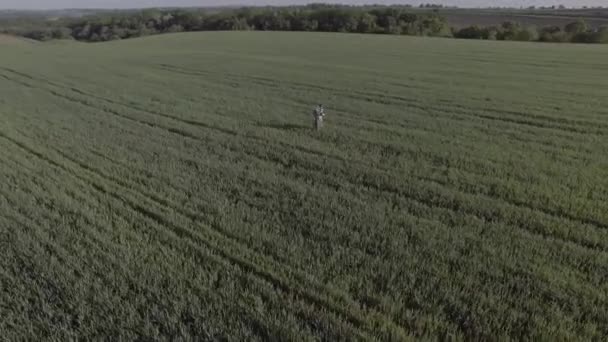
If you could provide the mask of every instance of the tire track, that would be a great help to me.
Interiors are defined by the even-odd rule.
[[[566,214],[559,213],[548,209],[540,209],[516,202],[507,202],[504,198],[486,197],[489,199],[501,201],[516,207],[526,209],[533,211],[539,211],[549,216],[559,219],[567,218],[571,221],[578,221],[584,224],[592,225],[599,229],[604,229],[608,228],[608,224],[592,219],[584,218],[570,217]],[[183,136],[197,140],[201,140],[198,136],[181,130],[162,125],[152,124],[143,120],[134,119],[117,111],[104,108],[103,111],[149,126],[162,128],[170,132],[180,134]],[[141,112],[159,116],[188,124],[188,121],[184,121],[167,114],[150,112],[136,106],[132,106],[124,105],[125,107],[137,110]],[[197,126],[217,130],[223,133],[233,136],[238,136],[237,132],[198,122]],[[70,99],[99,111],[99,108],[92,105],[85,101],[62,95],[52,90],[47,90],[58,96]],[[480,194],[467,193],[460,190],[458,192],[472,196],[479,196]],[[262,156],[258,153],[257,157],[263,160],[268,160],[266,155]],[[119,102],[109,100],[105,101],[118,105],[123,105]],[[288,167],[280,158],[273,161],[282,163],[282,165]],[[293,148],[292,145],[281,143],[282,147]],[[432,180],[431,182],[444,187],[446,185]],[[597,246],[587,244],[585,247],[596,249]],[[260,140],[267,144],[268,140],[255,137],[256,140]],[[308,152],[306,148],[297,148],[298,150]],[[424,178],[419,178],[419,180],[429,182],[429,180]],[[255,154],[257,150],[252,148],[250,152]],[[493,218],[491,214],[483,219]],[[347,160],[340,160],[343,162],[351,162]],[[299,165],[306,167],[308,166],[300,163]],[[399,193],[394,191],[388,191],[391,193]],[[314,151],[318,155],[323,155],[318,152]],[[364,185],[369,187],[369,184],[362,184]],[[252,136],[247,135],[248,139]],[[386,172],[385,169],[380,171]],[[430,204],[431,208],[434,205]],[[446,188],[453,190],[452,188]],[[327,157],[327,155],[322,156]],[[555,215],[560,214],[560,216]]]
[[[163,125],[152,124],[143,120],[134,119],[122,114],[117,111],[103,108],[103,111],[107,112],[138,123],[157,128],[161,128],[173,133],[179,134],[185,137],[205,142],[209,142],[206,140],[201,140],[201,138],[193,134]],[[255,148],[249,152],[256,154],[258,158],[262,160],[268,160],[281,163],[285,167],[290,167],[291,165],[284,163],[280,158],[271,160],[265,155],[261,156]],[[85,101],[76,99],[75,102],[97,110],[101,110]],[[235,131],[222,129],[220,132],[234,136],[238,135]],[[583,223],[592,224],[604,224],[601,222],[590,219]],[[73,99],[72,97],[62,95],[57,92],[51,91],[56,95],[66,98]],[[597,246],[590,244],[582,245],[588,248],[597,249]],[[214,126],[204,124],[200,127],[208,127],[215,130]],[[505,201],[501,198],[489,197],[489,198],[500,201]],[[535,212],[536,208],[524,206],[524,207]],[[542,235],[545,236],[551,236],[566,241],[570,241],[551,235]],[[166,117],[172,120],[172,116],[168,115],[162,115]],[[511,204],[517,207],[523,207],[512,202]],[[132,109],[136,109],[145,113],[144,109],[134,108]],[[489,217],[480,217],[483,219],[492,218],[491,213]],[[433,203],[426,203],[431,207],[434,207]],[[282,145],[292,147],[289,144],[281,143]],[[397,194],[400,192],[390,191],[388,192],[391,193]],[[307,168],[307,165],[303,164],[298,164],[306,168]],[[544,213],[550,216],[550,210]],[[306,151],[306,148],[301,148],[300,151]],[[477,196],[480,194],[469,194],[472,196]],[[266,142],[266,139],[256,139]],[[580,241],[572,241],[570,242],[581,243]],[[602,225],[596,227],[603,229]],[[364,185],[369,187],[369,184],[362,184]],[[348,162],[347,160],[343,160],[343,162]],[[443,207],[446,209],[451,209],[447,207]],[[316,155],[320,155],[317,151]],[[242,147],[247,149],[247,146]],[[424,179],[419,179],[422,180],[429,181]],[[437,184],[443,186],[441,183]],[[327,158],[327,155],[323,156]],[[557,217],[558,219],[563,217]],[[544,229],[540,230],[544,232]],[[539,233],[538,231],[534,233]],[[527,228],[522,227],[523,229]],[[412,198],[409,199],[416,199]]]
[[[543,208],[539,208],[520,202],[489,196],[484,197],[488,200],[497,201],[500,203],[507,204],[517,208],[534,212],[538,211],[557,220],[569,219],[573,223],[578,222],[603,229],[602,222],[590,219],[583,219],[565,214],[561,215],[557,212]],[[232,151],[237,153],[245,149],[249,150],[249,156],[254,156],[261,161],[271,161],[289,169],[294,165],[298,165],[302,168],[314,172],[323,172],[324,169],[317,164],[313,169],[306,163],[299,161],[293,162],[286,162],[280,158],[269,158],[267,154],[260,154],[258,150],[254,148],[247,148],[247,146],[242,146],[241,148],[227,147]],[[415,176],[415,179],[427,183],[433,184],[441,187],[442,191],[451,190],[456,190],[458,193],[475,197],[484,196],[483,194],[464,191],[448,187],[447,183],[438,181],[429,177],[419,176]],[[552,234],[547,235],[543,234],[545,237],[549,236],[557,238],[565,242],[583,243],[585,241],[573,240],[568,240]],[[596,250],[601,247],[596,245],[586,243],[582,246]],[[436,203],[425,201],[421,201],[431,208],[436,207]],[[476,214],[479,218],[485,219],[492,218],[493,214],[486,213],[487,217],[483,217]],[[339,179],[350,179],[349,175],[342,174]],[[442,208],[456,212],[452,207],[442,206]],[[392,171],[378,168],[378,171],[385,173]],[[375,188],[371,182],[363,185],[369,187]],[[409,196],[411,200],[420,200],[419,198]],[[387,193],[401,193],[394,190]],[[546,232],[546,228],[536,228]],[[466,213],[471,213],[473,209],[469,209]],[[357,183],[351,183],[355,187]],[[349,162],[344,160],[339,160],[343,162]],[[530,230],[527,227],[522,229]],[[329,185],[326,181],[324,184]]]
[[[579,163],[588,160],[583,156],[581,156],[579,151],[570,149],[575,145],[566,144],[557,146],[550,142],[538,141],[538,134],[531,132],[524,132],[520,130],[511,130],[507,132],[501,130],[498,132],[488,131],[488,135],[500,133],[501,134],[510,133],[509,137],[516,143],[521,144],[527,141],[535,145],[539,145],[539,149],[547,153],[552,153],[558,155],[560,160]],[[403,124],[403,123],[388,122],[363,116],[357,116],[357,119],[353,119],[345,109],[333,108],[332,111],[337,114],[344,114],[341,117],[341,124],[346,121],[358,123],[362,121],[375,124],[381,127],[380,132],[386,132],[390,134],[397,134],[401,135],[400,131],[391,130],[387,128],[397,126],[407,129],[409,131],[419,131],[424,132],[426,137],[434,135],[439,139],[445,137],[437,132],[430,131],[428,128],[420,127],[413,127],[418,121],[409,121],[412,125]],[[488,129],[487,125],[482,125],[481,122],[469,121],[468,127],[478,130],[484,131]],[[461,117],[453,114],[440,118],[443,120],[447,119],[457,123],[465,121]],[[352,124],[346,126],[360,129],[364,128],[369,132],[369,126]],[[304,101],[292,99],[292,101],[303,105],[307,105]],[[376,141],[364,140],[367,144],[377,145]],[[519,136],[524,133],[532,135],[523,137]],[[565,155],[564,149],[571,153]],[[592,154],[587,149],[587,155]],[[324,143],[331,143],[329,140]],[[495,159],[491,162],[497,162]]]
[[[545,232],[544,228],[540,228],[542,231],[532,230],[526,225],[522,226],[521,223],[515,225],[531,234],[546,238],[550,237],[555,239],[564,243],[572,243],[588,249],[602,251],[603,249],[593,244],[589,244],[584,241],[564,239],[558,235],[550,234]],[[408,198],[412,201],[431,209],[438,208],[450,211],[450,212],[457,213],[457,212],[452,206],[440,205],[435,202],[421,199],[415,196],[409,196]],[[487,220],[488,218],[475,213],[471,214],[467,210],[467,214],[482,220]],[[379,189],[379,191],[389,194],[391,193],[396,194],[402,194],[394,190],[390,191]],[[373,189],[378,187],[373,183],[367,183],[366,185]],[[275,162],[284,162],[279,159]],[[491,215],[489,220],[494,221]],[[350,183],[354,186],[357,184]]]
[[[53,253],[61,261],[61,264],[74,266],[75,275],[70,278],[70,283],[77,283],[81,275],[93,276],[96,282],[100,280],[109,288],[116,286],[116,279],[110,277],[108,272],[104,272],[99,261],[100,256],[96,254],[92,261],[76,256],[80,254],[73,251],[63,249],[55,244],[62,251]],[[113,272],[113,274],[119,273],[127,282],[129,290],[148,300],[152,298],[157,298],[159,294],[149,290],[149,287],[142,287],[140,282],[135,280],[128,275],[132,272],[125,271],[121,262],[111,259],[104,262],[103,266],[111,265],[114,270],[123,270],[120,272]],[[215,289],[210,286],[204,286],[186,277],[181,279],[185,283],[190,286],[188,288],[200,297],[209,297],[209,293]],[[199,257],[204,259],[206,262],[214,264],[218,269],[232,266],[219,261],[216,256],[207,254],[203,256],[203,252],[199,250]],[[125,297],[125,295],[119,292],[111,292],[115,302],[119,300],[124,303],[129,303],[132,297]],[[255,317],[256,312],[250,308],[240,304],[239,309],[244,311],[251,318]],[[87,255],[96,250],[99,251],[99,246],[88,243],[81,246],[88,247]],[[41,241],[48,240],[48,235],[36,234],[34,241]],[[16,219],[12,221],[23,228],[31,228],[31,223],[27,226]],[[294,308],[294,315],[302,314],[307,309],[301,308]],[[63,309],[59,308],[63,313],[70,314],[69,309]],[[182,326],[188,324],[187,322],[177,321]],[[300,338],[304,338],[302,332],[298,331]],[[333,324],[340,325],[340,322],[332,321]],[[307,325],[308,321],[299,325],[302,326]],[[51,242],[42,244],[46,247]],[[3,218],[12,219],[8,215]],[[67,302],[60,301],[62,305]],[[184,249],[183,244],[179,248]],[[350,333],[357,335],[355,331]],[[77,245],[73,245],[73,250]],[[55,268],[59,272],[60,268]],[[269,294],[260,294],[267,296]],[[349,329],[342,327],[347,331]],[[4,196],[1,192],[0,196]],[[176,273],[170,275],[175,276]]]
[[[417,197],[413,197],[414,200],[418,201],[419,204],[424,206],[428,208],[436,208],[437,206],[433,204],[429,204],[429,202],[424,201],[421,203],[419,198]],[[569,240],[557,237],[556,240],[561,241],[565,243],[575,243],[575,246],[577,241],[578,240]],[[524,230],[535,235],[539,232],[530,231],[527,227],[523,227]],[[454,209],[451,207],[447,207],[443,206],[442,208],[446,208],[445,209],[455,213]],[[547,238],[548,234],[539,234],[539,236],[546,238]],[[593,250],[597,250],[598,246],[590,245],[594,246]],[[586,247],[588,248],[589,246],[580,246],[582,247]],[[548,236],[555,237],[554,235],[550,235]],[[293,175],[289,177],[293,178]],[[480,216],[477,215],[478,219]],[[299,178],[301,177],[296,177]]]
[[[544,120],[538,122],[530,120],[530,116],[538,116],[541,114],[531,114],[505,110],[497,110],[489,108],[481,108],[475,109],[500,114],[507,114],[519,116],[521,119],[498,117],[486,114],[475,114],[469,111],[471,108],[449,102],[450,111],[437,106],[433,106],[428,104],[423,105],[420,101],[400,96],[376,93],[370,94],[377,97],[370,97],[369,93],[357,91],[353,92],[343,92],[335,88],[319,86],[315,86],[299,82],[288,82],[307,89],[320,89],[325,91],[338,92],[343,96],[356,100],[361,100],[383,104],[395,104],[406,103],[409,108],[415,108],[427,112],[431,110],[450,115],[457,114],[489,120],[521,125],[525,125],[536,128],[551,129],[572,133],[602,135],[607,135],[605,131],[598,129],[598,125],[608,129],[608,125],[601,123],[594,123],[589,125],[597,130],[589,131],[571,126],[585,121],[562,118],[557,121],[564,122],[565,119],[570,126],[564,127],[556,124],[548,123]],[[21,72],[5,67],[0,67],[0,70],[4,70],[29,79],[36,82],[44,82],[50,85],[62,88],[66,88],[64,85],[41,78],[36,78]],[[94,98],[118,105],[129,107],[130,105],[88,93],[73,87],[69,87],[68,89],[81,95]],[[260,77],[248,77],[240,75],[230,74],[226,75],[238,79],[252,79],[265,82],[263,85],[274,84],[276,80]],[[201,125],[201,122],[179,118],[161,113],[155,112],[155,114],[170,118],[194,125]],[[165,64],[161,64],[161,69],[169,71],[173,71],[180,70],[180,67],[172,66]],[[149,111],[140,107],[132,107],[130,108],[142,111]],[[556,120],[545,115],[541,118]],[[198,75],[198,71],[194,71],[196,74],[190,74],[192,77]],[[460,110],[454,112],[453,108],[459,108]],[[207,75],[212,73],[204,73],[201,75]],[[191,71],[183,71],[187,74]],[[359,96],[352,96],[356,94]]]
[[[366,314],[358,309],[361,304],[357,304],[345,294],[327,290],[323,285],[311,283],[304,275],[293,274],[288,270],[278,271],[284,274],[295,276],[301,284],[307,284],[307,288],[311,288],[324,293],[323,295],[313,293],[293,285],[281,275],[265,269],[250,260],[260,260],[261,256],[247,258],[243,256],[230,254],[230,249],[226,250],[216,245],[211,241],[218,241],[226,245],[235,245],[232,250],[240,250],[247,254],[252,254],[247,247],[224,236],[220,232],[204,227],[210,241],[202,238],[190,229],[178,226],[167,220],[161,215],[153,211],[129,198],[99,184],[87,180],[63,167],[55,161],[30,148],[24,144],[9,137],[0,131],[0,137],[13,143],[27,152],[35,155],[53,165],[73,174],[77,178],[87,182],[99,192],[108,195],[125,204],[133,210],[165,227],[170,228],[172,232],[194,246],[199,246],[194,242],[199,242],[216,253],[228,262],[250,273],[297,298],[303,298],[312,304],[324,308],[345,319],[350,323],[373,334],[373,329],[368,325],[375,322],[372,326],[376,324],[384,325],[388,324],[395,331],[405,334],[401,327],[379,313],[373,312]],[[86,172],[101,178],[106,176],[97,173],[87,165],[83,165],[75,161],[69,160]],[[160,199],[148,198],[158,207],[174,210],[162,203],[167,201]],[[137,196],[132,189],[121,189],[121,193],[127,193],[131,196]],[[342,307],[337,302],[347,301],[347,307]],[[184,214],[180,214],[188,219],[192,219]],[[147,198],[143,194],[138,195]]]
[[[166,225],[168,221],[165,221],[162,215],[157,214],[147,209],[142,206],[138,206],[134,209],[139,212],[152,219],[156,222]],[[379,317],[382,321],[382,316],[377,313],[374,313],[372,317]],[[376,324],[385,324],[383,323],[375,323],[372,325],[377,326]],[[399,331],[401,330],[396,330]]]
[[[186,120],[170,115],[138,106],[117,101],[116,101],[70,88],[66,88],[60,84],[53,82],[46,82],[49,84],[67,90],[76,92],[86,97],[90,97],[116,105],[139,111],[145,114],[150,114],[159,116],[167,119],[179,121],[183,123],[200,127],[205,128],[218,130],[227,134],[238,135],[238,132],[231,130],[222,128],[215,125],[206,124],[199,121]],[[83,103],[83,101],[74,98],[70,98],[67,100],[75,100],[94,109],[99,110],[99,107],[87,103]],[[271,142],[267,139],[258,137],[257,136],[247,135],[247,137],[261,141],[265,143]],[[302,147],[283,143],[281,142],[282,145],[292,146],[297,149],[311,151],[310,149],[306,149]],[[65,98],[65,95],[55,93],[53,94]],[[170,130],[175,128],[164,126],[161,127]],[[182,130],[177,133],[187,134]],[[48,91],[53,91],[45,88],[39,88]],[[147,121],[140,121],[149,125],[150,125]],[[120,113],[113,111],[115,115]],[[33,77],[29,76],[29,78],[35,80]],[[561,152],[561,150],[556,150],[557,152]],[[33,87],[32,85],[28,85],[26,86]],[[368,143],[375,144],[374,142],[370,142]],[[45,80],[41,80],[41,82],[45,82]],[[131,117],[125,117],[129,119]]]
[[[562,125],[546,122],[547,118],[555,122],[555,118],[544,115],[523,113],[515,111],[503,110],[499,110],[488,108],[471,108],[449,102],[450,108],[457,108],[461,109],[458,113],[464,115],[478,117],[483,119],[530,126],[540,128],[553,129],[584,134],[606,135],[605,131],[598,129],[598,124],[600,128],[608,129],[608,125],[601,123],[588,123],[584,121],[561,118],[557,121],[567,125]],[[335,88],[307,84],[305,83],[282,80],[281,84],[292,84],[298,89],[317,90],[328,91],[335,94],[356,100],[362,100],[384,104],[406,104],[410,107],[426,110],[440,111],[446,113],[451,113],[440,107],[434,106],[430,107],[421,105],[420,101],[402,96],[358,91],[345,92]],[[269,78],[249,76],[245,76],[233,74],[226,74],[236,80],[244,79],[257,81],[257,84],[279,88],[276,84],[277,81]],[[198,70],[190,70],[186,68],[161,64],[163,70],[171,71],[193,76],[199,76]],[[469,110],[480,110],[491,113],[512,115],[522,118],[520,119],[498,117],[485,114],[473,114]],[[585,126],[595,129],[590,131],[576,127],[577,124]],[[541,123],[530,119],[532,117],[541,119]],[[202,75],[207,75],[210,73],[205,73]]]
[[[97,97],[98,99],[131,109],[150,115],[160,115],[168,119],[174,119],[179,121],[179,118],[166,114],[153,111],[149,111],[144,108],[138,107],[107,99],[101,97]],[[216,129],[224,133],[235,136],[239,135],[236,131],[223,129],[214,125],[205,124],[197,121],[197,126],[210,129]],[[309,148],[288,144],[281,142],[280,145],[290,147],[304,152],[313,153],[322,156],[326,155],[326,153],[319,152]],[[273,141],[248,134],[247,138],[255,139],[264,143],[264,144],[273,143]],[[139,121],[139,122],[153,127],[158,126],[167,130],[171,130],[173,127],[161,126],[157,124],[151,124],[143,120]],[[80,104],[88,106],[96,110],[99,110],[99,108],[86,102],[84,104],[82,100],[78,100]],[[194,139],[199,138],[191,134],[187,136]],[[186,134],[182,129],[176,133]],[[432,159],[434,155],[427,156]],[[42,88],[41,89],[48,91],[48,89]],[[133,119],[127,116],[126,119]],[[190,122],[185,122],[183,123],[190,124]],[[82,93],[87,97],[86,93]],[[117,114],[115,110],[113,114]],[[375,142],[369,142],[373,144]]]
[[[107,261],[117,269],[123,270],[122,275],[127,277],[129,273],[122,268],[122,264],[119,264],[99,247],[108,245],[98,234],[91,237],[92,241],[97,241],[97,243],[85,240],[90,249],[95,250],[102,254],[108,256]],[[133,289],[139,289],[141,293],[148,293],[147,289],[140,286],[136,281],[131,278],[128,278],[129,283]],[[188,278],[184,279],[190,286],[190,288],[201,291],[205,289],[200,287],[199,284],[193,282]],[[213,262],[220,267],[225,267],[226,265],[210,257],[209,253],[205,253],[203,257],[207,260]],[[104,230],[98,225],[92,223],[88,217],[81,212],[80,215],[84,218],[86,223],[92,226],[96,226],[100,230]],[[107,273],[96,273],[96,276],[107,280],[106,284],[112,284],[112,279],[107,277],[106,278]],[[64,169],[60,169],[64,172],[79,182],[83,182],[83,180],[74,176],[75,175]],[[53,222],[57,222],[57,219],[49,214],[45,214],[44,216]],[[133,237],[136,237],[135,233],[128,230],[123,232]],[[53,208],[44,203],[42,204],[47,210],[52,211]],[[173,251],[178,251],[181,246],[174,246]],[[72,251],[74,255],[78,254],[78,250],[73,248]],[[16,202],[11,202],[13,205],[18,206]],[[66,264],[74,264],[67,261],[66,258]],[[0,196],[4,195],[0,189]],[[41,161],[49,163],[46,159]],[[156,230],[161,232],[161,227]],[[296,313],[303,314],[297,310],[296,310]],[[35,196],[35,194],[28,192],[33,196]],[[68,253],[63,253],[66,255],[71,255]],[[91,269],[95,269],[95,267],[91,267]]]
[[[507,114],[517,116],[526,119],[535,118],[543,121],[558,121],[565,124],[572,125],[578,125],[596,127],[599,125],[604,128],[608,128],[608,125],[602,122],[582,120],[576,120],[565,117],[555,117],[537,113],[528,113],[511,110],[507,110],[483,107],[468,107],[457,104],[447,99],[442,99],[437,102],[446,103],[451,108],[455,106],[462,109],[464,113],[473,110],[478,110],[489,111],[498,114]],[[203,76],[214,75],[223,77],[227,75],[233,78],[236,82],[244,80],[255,80],[257,84],[268,86],[276,87],[277,80],[265,77],[241,75],[235,74],[204,71],[166,64],[160,64],[160,69],[167,71],[176,72],[186,75],[193,76]],[[287,80],[281,80],[282,84],[286,83],[298,86],[301,88],[289,88],[293,89],[321,90],[348,96],[354,94],[365,96],[373,95],[380,99],[390,99],[403,102],[410,104],[418,104],[423,103],[417,99],[396,95],[391,95],[383,93],[373,93],[358,91],[345,92],[341,89],[300,82],[295,82]]]
[[[346,114],[341,117],[342,122],[347,121],[357,122],[361,121],[370,122],[380,125],[383,127],[393,127],[396,122],[387,122],[382,120],[370,119],[368,116],[356,115],[356,120],[352,118],[353,113],[345,110],[340,110],[337,108],[333,108],[333,112],[336,114]],[[533,141],[534,143],[546,146],[556,152],[562,152],[562,150],[558,149],[553,145],[549,143],[534,141],[536,140],[528,138],[529,141]],[[289,96],[283,96],[294,102],[307,107],[310,104],[296,98],[292,98]],[[461,122],[463,121],[462,117],[456,116],[451,112],[445,112],[450,115],[448,118],[457,122]],[[422,106],[419,109],[426,111],[430,108]],[[279,101],[275,102],[287,104],[289,102]],[[578,154],[570,157],[577,159]],[[217,88],[217,83],[213,84],[215,90]],[[363,127],[355,125],[351,127]],[[487,129],[487,125],[481,128]],[[190,100],[187,100],[193,103],[197,103]],[[412,128],[408,126],[401,126],[403,127]],[[139,108],[142,110],[149,110],[147,109]],[[519,129],[518,133],[523,133]],[[521,142],[521,138],[516,141]],[[462,108],[468,109],[466,106]],[[534,133],[534,137],[538,136]],[[521,115],[525,117],[525,114]],[[479,121],[483,123],[483,120]],[[445,119],[446,117],[441,118]]]

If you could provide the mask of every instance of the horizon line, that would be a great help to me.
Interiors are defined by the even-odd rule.
[[[150,6],[123,8],[113,7],[76,7],[54,8],[4,8],[0,8],[0,12],[7,11],[33,12],[42,11],[48,12],[53,11],[87,10],[94,11],[124,11],[154,9],[176,9],[180,8],[191,9],[222,8],[265,8],[269,7],[274,8],[305,7],[312,5],[331,5],[347,7],[406,7],[414,9],[501,9],[524,10],[532,10],[553,9],[557,10],[560,5],[542,6],[519,6],[521,7],[507,6],[454,6],[438,4],[432,4],[444,7],[420,7],[419,5],[403,4],[362,4],[356,5],[333,3],[311,3],[299,5],[223,5],[197,6]],[[564,4],[566,10],[587,9],[608,9],[608,6],[579,6],[569,7]]]

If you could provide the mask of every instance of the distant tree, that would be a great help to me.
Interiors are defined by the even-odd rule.
[[[102,40],[99,35],[95,32],[93,32],[89,37],[88,39],[92,42],[97,42],[102,41]]]
[[[594,43],[608,44],[608,26],[604,26],[600,28],[593,34],[592,41]]]
[[[398,13],[388,10],[378,10],[372,12],[377,18],[377,25],[381,30],[381,32],[391,34],[398,34],[402,32],[402,29],[397,18],[395,17]]]
[[[484,32],[485,30],[476,25],[475,25],[461,29],[454,33],[454,37],[456,38],[467,39],[484,39],[485,34]]]
[[[185,31],[196,31],[202,29],[203,24],[204,20],[201,14],[193,11],[187,11],[179,10],[174,15],[175,22],[179,23],[183,27]]]
[[[74,29],[73,30],[73,34],[77,40],[87,40],[90,38],[91,32],[91,25],[87,22],[86,22],[81,26],[79,26]]]
[[[112,34],[110,38],[112,40],[114,40],[126,38],[128,37],[128,30],[122,27],[115,25],[111,27],[111,30]]]
[[[164,31],[170,33],[175,33],[184,31],[184,27],[182,25],[176,24],[174,24],[170,26]]]
[[[517,31],[517,32],[514,37],[514,40],[521,41],[535,41],[539,39],[539,34],[537,29],[533,27],[526,27]]]
[[[45,28],[41,28],[43,29],[34,29],[29,31],[24,34],[25,37],[28,38],[41,41],[47,41],[53,39],[53,31],[49,29]]]
[[[412,11],[406,6],[373,6],[359,7],[325,4],[314,4],[305,6],[228,9],[211,13],[203,10],[183,9],[149,9],[140,11],[116,12],[76,18],[63,18],[51,21],[44,19],[24,19],[12,23],[9,27],[0,20],[0,31],[41,40],[73,38],[82,41],[103,41],[136,37],[169,32],[212,30],[237,30],[316,31],[378,33],[429,36],[438,36],[474,39],[509,40],[560,42],[568,41],[589,43],[606,42],[608,33],[606,29],[591,30],[583,20],[568,24],[564,29],[557,27],[546,27],[539,31],[533,28],[526,28],[515,22],[506,22],[498,27],[488,27],[472,26],[459,29],[451,29],[444,17],[439,15],[436,10],[444,6],[424,2],[420,7],[433,9],[433,11]]]
[[[319,26],[318,21],[310,18],[308,15],[299,14],[291,17],[291,26],[292,30],[301,31],[317,31]]]
[[[488,27],[486,30],[486,39],[491,40],[497,40],[499,35],[501,31],[500,28],[492,26],[493,27]]]
[[[222,18],[217,24],[217,29],[219,30],[230,31],[247,30],[251,29],[245,18],[231,17],[226,18]]]
[[[515,22],[508,21],[503,23],[501,27],[502,29],[498,36],[499,41],[500,40],[516,40],[521,29],[521,28],[520,24]]]
[[[369,33],[376,32],[377,28],[377,26],[376,22],[377,18],[373,15],[369,13],[363,13],[359,18],[357,26],[357,32],[364,33]]]
[[[451,36],[451,31],[449,30],[449,26],[445,18],[435,15],[417,20],[420,30],[419,35],[428,36],[438,36],[447,37]]]
[[[578,21],[568,24],[565,26],[564,30],[568,36],[571,42],[582,43],[587,43],[591,40],[591,36],[592,32],[591,33],[589,27],[583,19],[579,19]]]
[[[589,30],[589,26],[588,25],[583,19],[579,19],[579,20],[566,25],[564,30],[569,34],[574,35],[587,32]]]
[[[563,42],[567,41],[567,36],[565,32],[561,28],[557,26],[549,26],[541,29],[539,33],[539,40],[545,42]]]
[[[571,41],[577,43],[581,43],[604,44],[608,44],[608,26],[605,27],[601,27],[595,30],[591,30],[584,32],[579,33],[571,37]]]
[[[104,25],[98,25],[100,26],[96,27],[97,41],[106,41],[110,40],[111,35],[112,35],[109,27]]]
[[[150,27],[143,23],[140,23],[136,29],[133,33],[133,37],[134,36],[138,37],[145,36],[152,34],[156,32],[154,29],[155,28],[150,28]]]
[[[335,25],[336,31],[341,32],[357,32],[359,24],[358,18],[351,13],[344,11],[339,11],[334,19],[335,21]]]
[[[52,34],[51,35],[52,39],[72,39],[72,31],[70,28],[66,27],[59,27],[52,30]]]

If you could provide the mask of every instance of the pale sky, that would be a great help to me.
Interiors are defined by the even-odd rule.
[[[184,6],[253,5],[280,5],[303,4],[314,2],[324,2],[316,0],[222,0],[0,0],[0,9],[49,9],[72,8],[126,8]],[[400,3],[404,4],[437,3],[462,7],[510,6],[509,7],[554,5],[563,4],[569,7],[592,6],[608,6],[608,0],[484,0],[372,0],[335,0],[327,2],[335,3],[356,4],[391,4]]]

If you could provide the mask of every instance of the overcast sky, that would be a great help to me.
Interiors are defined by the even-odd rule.
[[[175,6],[204,6],[227,5],[277,5],[304,4],[312,2],[324,2],[317,0],[247,0],[0,0],[0,9],[34,9],[67,8],[129,8]],[[534,5],[538,6],[563,4],[569,7],[592,6],[608,6],[608,0],[446,0],[442,1],[438,0],[335,0],[327,2],[337,3],[360,4],[378,3],[387,4],[403,3],[418,4],[422,2],[439,3],[464,7],[507,6],[517,7]]]

